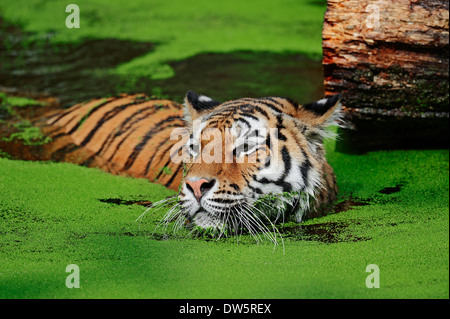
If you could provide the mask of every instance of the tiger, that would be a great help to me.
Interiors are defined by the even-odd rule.
[[[51,116],[47,123],[54,137],[70,136],[72,143],[77,145],[73,152],[85,152],[78,161],[89,166],[96,166],[110,172],[144,178],[178,191],[176,198],[176,210],[171,210],[170,217],[176,216],[179,223],[206,229],[240,228],[261,229],[266,219],[271,223],[281,216],[270,211],[269,206],[283,206],[283,219],[298,222],[325,214],[337,197],[338,191],[335,173],[327,161],[323,141],[327,138],[335,138],[329,127],[340,124],[342,117],[339,94],[301,105],[291,99],[282,97],[241,98],[224,102],[217,101],[207,96],[188,91],[185,96],[183,105],[169,100],[151,98],[143,94],[127,95],[98,99],[79,104]],[[66,140],[55,148],[62,149],[70,143]],[[293,194],[286,198],[277,194]],[[264,205],[253,210],[259,202]],[[266,197],[271,199],[267,202],[260,201]],[[179,133],[174,139],[174,133],[177,129]]]

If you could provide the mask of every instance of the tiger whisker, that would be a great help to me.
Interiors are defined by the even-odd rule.
[[[222,236],[225,233],[225,237],[229,237],[226,235],[228,234],[224,232],[225,229],[226,231],[228,219],[231,213],[231,211],[234,207],[230,208],[227,208],[227,211],[225,213],[223,218],[221,218],[222,227],[221,225],[219,235],[217,240],[219,240]],[[224,218],[226,215],[226,219]]]
[[[180,208],[180,204],[178,203],[172,207],[164,216],[162,219],[155,228],[153,232],[153,234],[155,233],[156,229],[158,229],[163,223],[165,224],[164,229],[164,233],[167,233],[167,228],[171,221],[172,222],[174,220],[175,216],[178,217],[178,214],[181,214]]]
[[[263,240],[260,234],[261,229],[259,229],[259,225],[253,221],[249,218],[247,217],[251,217],[248,213],[248,212],[244,210],[245,211],[241,212],[241,219],[243,222],[244,226],[249,230],[250,234],[255,240],[258,244],[263,242]],[[251,226],[254,225],[255,229]]]
[[[179,211],[176,218],[173,228],[173,234],[175,235],[182,227],[185,222],[185,219],[183,214]]]
[[[231,218],[232,216],[232,228],[234,232],[234,235],[236,239],[237,244],[239,241],[239,236],[238,232],[239,228],[239,224],[235,214],[230,215]]]
[[[135,221],[142,221],[142,220],[146,213],[153,209],[155,209],[155,211],[157,211],[168,204],[174,201],[176,201],[178,200],[178,196],[172,196],[151,204]]]
[[[276,236],[271,235],[272,233],[268,228],[261,220],[261,219],[256,216],[252,209],[255,208],[251,206],[247,204],[246,203],[248,211],[252,213],[252,215],[249,215],[255,222],[259,226],[261,231],[269,240],[275,244],[277,244],[276,237]]]
[[[256,234],[253,230],[253,228],[250,222],[246,217],[246,216],[244,212],[246,211],[244,210],[240,211],[236,211],[236,212],[239,217],[239,219],[244,227],[246,227],[250,234],[256,241],[258,243],[260,242],[256,236]],[[241,231],[242,233],[242,229],[241,227]]]
[[[268,215],[261,210],[262,207],[273,210],[274,207],[263,201],[258,202],[261,206],[260,208],[250,204],[252,198],[245,198],[232,207],[226,206],[225,212],[219,214],[218,222],[216,226],[218,230],[217,240],[221,239],[223,236],[228,237],[226,230],[229,228],[236,238],[236,241],[239,242],[244,230],[247,229],[251,237],[258,243],[263,242],[263,236],[275,245],[275,248],[278,244],[278,235],[281,238],[284,252],[284,241],[275,224],[281,215],[284,221],[284,216],[283,205],[276,205],[276,211],[275,222],[272,222]],[[167,233],[169,225],[172,223],[171,229],[174,235],[181,229],[186,222],[186,216],[184,212],[183,206],[179,201],[179,196],[177,195],[159,201],[154,203],[143,212],[136,220],[142,222],[145,215],[149,212],[155,213],[166,207],[171,206],[154,229],[153,233],[163,225],[164,233]],[[292,201],[281,199],[283,203],[293,205]],[[301,200],[296,197],[294,207]],[[194,228],[189,233],[190,236],[197,230]],[[269,228],[263,221],[268,221]],[[222,202],[227,199],[223,197]],[[270,231],[269,227],[273,228]]]
[[[262,238],[258,232],[262,232],[265,237],[268,230],[260,221],[249,208],[246,208],[242,206],[243,209],[242,216],[246,218],[246,222],[247,228],[253,236],[258,243],[258,241],[256,237],[257,234],[258,237],[260,242],[263,242]],[[254,225],[254,227],[251,226]]]
[[[246,204],[251,208],[249,209],[254,209],[260,213],[261,215],[265,217],[272,227],[274,231],[274,237],[271,238],[273,238],[274,248],[278,245],[278,242],[276,238],[278,233],[282,242],[283,250],[283,254],[285,251],[284,241],[281,234],[274,224],[268,217],[267,215],[257,208],[253,206],[249,206],[249,204]],[[269,231],[267,227],[266,226],[267,231]]]
[[[144,216],[150,211],[153,213],[157,213],[158,212],[163,208],[173,204],[173,202],[175,202],[179,200],[178,196],[171,196],[171,197],[164,199],[150,205],[135,221],[135,222],[139,221],[139,228],[140,230],[141,226]]]

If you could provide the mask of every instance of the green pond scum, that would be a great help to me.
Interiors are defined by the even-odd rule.
[[[137,218],[148,208],[138,204],[141,200],[153,203],[176,194],[161,186],[144,180],[110,175],[99,170],[64,163],[30,162],[0,158],[0,247],[1,259],[0,298],[380,298],[448,298],[449,250],[449,180],[448,173],[449,155],[447,150],[428,150],[424,151],[383,151],[359,155],[351,155],[328,151],[329,159],[336,171],[341,200],[350,197],[368,204],[306,221],[302,224],[290,223],[278,227],[284,243],[275,247],[269,240],[257,244],[250,235],[216,237],[203,234],[196,236],[165,234],[163,228],[157,226],[169,208]],[[77,264],[80,270],[81,289],[67,289],[64,283],[67,275],[64,270],[68,264]],[[373,263],[380,268],[380,289],[367,288],[365,268]],[[388,187],[394,188],[387,192],[380,192]]]
[[[43,134],[39,128],[34,126],[28,119],[23,118],[17,110],[21,108],[34,108],[42,106],[44,104],[36,100],[24,97],[9,95],[0,91],[0,125],[5,126],[0,129],[0,142],[5,142],[18,141],[28,146],[36,146],[45,144],[51,141],[50,138]]]

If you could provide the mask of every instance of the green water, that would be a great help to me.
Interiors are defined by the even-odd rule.
[[[369,201],[369,205],[307,221],[305,225],[342,223],[335,235],[339,240],[329,243],[320,240],[321,234],[308,240],[288,236],[275,247],[269,242],[257,245],[246,235],[237,243],[234,237],[218,240],[169,236],[169,240],[157,240],[151,235],[163,213],[146,215],[142,222],[135,221],[146,208],[139,205],[120,205],[100,200],[115,198],[131,201],[158,200],[173,193],[161,187],[143,180],[112,176],[95,169],[84,168],[69,164],[26,162],[0,159],[0,241],[1,263],[0,298],[287,298],[448,298],[449,223],[448,190],[448,151],[394,151],[355,156],[336,153],[329,154],[336,171],[342,198],[348,196]],[[67,289],[65,267],[76,263],[80,269],[80,289]],[[365,271],[368,264],[376,264],[380,269],[380,289],[367,289],[365,282],[368,275]],[[384,194],[379,191],[399,183],[403,185],[397,193]]]

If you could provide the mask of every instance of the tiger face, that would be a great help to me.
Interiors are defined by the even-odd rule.
[[[326,161],[323,146],[323,139],[331,134],[327,127],[336,123],[340,115],[337,95],[301,106],[289,99],[276,97],[256,98],[244,98],[223,103],[218,102],[208,97],[189,91],[185,98],[185,120],[188,125],[189,138],[184,147],[190,158],[179,196],[180,209],[190,223],[202,228],[245,227],[254,227],[264,219],[270,220],[278,217],[263,207],[255,210],[255,203],[264,196],[289,193],[294,194],[287,202],[290,209],[289,216],[282,216],[285,220],[290,217],[298,222],[334,199],[336,194],[334,173]],[[279,205],[280,203],[273,202],[265,205]]]

